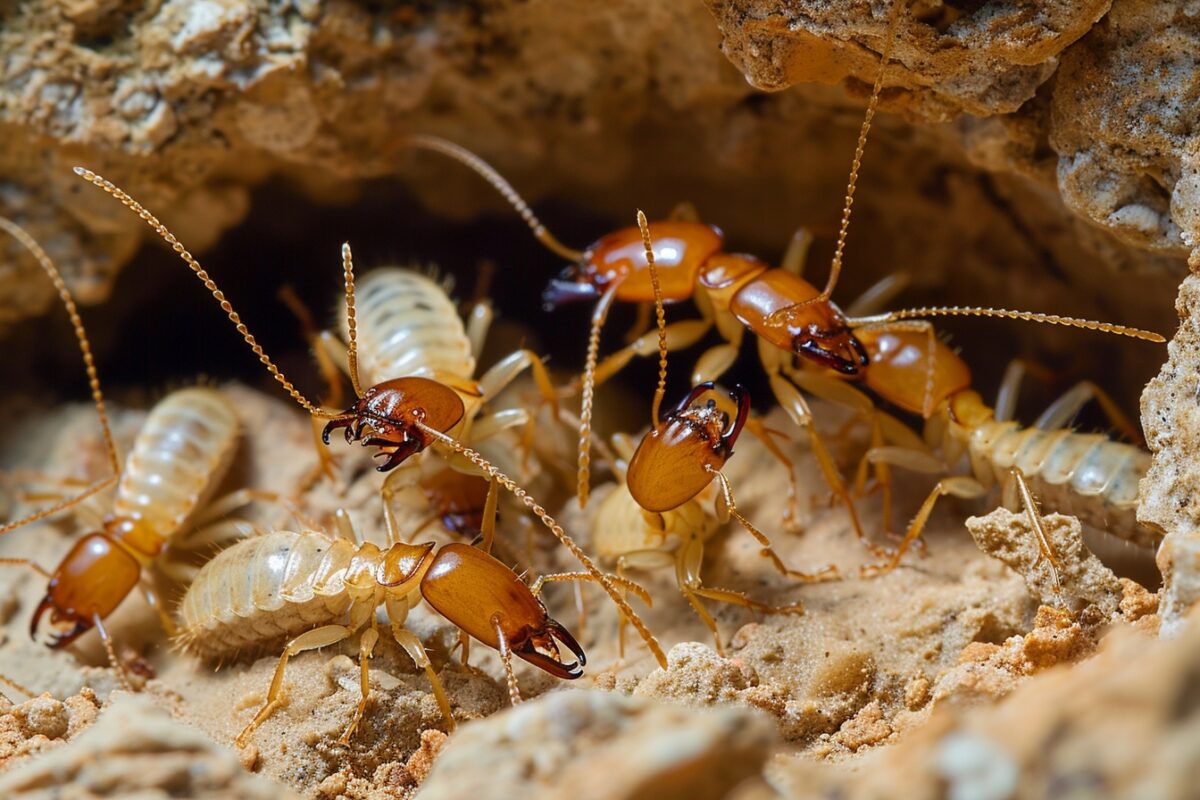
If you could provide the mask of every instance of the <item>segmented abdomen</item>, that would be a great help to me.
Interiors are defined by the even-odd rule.
[[[228,468],[238,443],[239,422],[232,403],[215,388],[195,387],[171,393],[151,410],[128,455],[113,505],[113,515],[144,518],[164,539],[179,530],[188,516],[209,498]]]
[[[364,387],[391,379],[409,376],[434,377],[439,374],[470,378],[474,375],[475,361],[462,321],[454,304],[437,282],[415,271],[396,268],[382,268],[369,272],[358,285],[358,304],[357,309],[360,373]],[[347,326],[343,309],[342,328]]]
[[[206,658],[224,658],[245,651],[255,651],[307,630],[336,621],[347,611],[351,601],[342,578],[356,551],[355,545],[344,539],[335,539],[321,533],[276,531],[242,541],[222,551],[199,571],[179,606],[180,630],[178,639],[185,649]]]
[[[973,432],[970,444],[972,462],[979,477],[1004,482],[1012,466],[1020,468],[1044,509],[1075,516],[1086,523],[1139,546],[1155,548],[1163,536],[1157,530],[1139,523],[1136,518],[1139,482],[1149,469],[1150,455],[1135,445],[1112,441],[1100,434],[1085,434],[1067,430],[1044,431],[1024,428],[1012,421],[987,423]]]

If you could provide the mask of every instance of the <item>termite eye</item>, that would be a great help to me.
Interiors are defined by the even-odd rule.
[[[710,398],[705,405],[707,409],[711,410],[716,408],[716,403],[715,399]]]

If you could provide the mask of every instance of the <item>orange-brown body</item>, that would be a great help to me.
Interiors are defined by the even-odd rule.
[[[1161,532],[1136,520],[1138,485],[1149,467],[1150,455],[1135,445],[1110,440],[1104,435],[1079,433],[1068,429],[1044,430],[1025,428],[1012,420],[999,420],[971,385],[970,370],[964,361],[941,340],[923,331],[873,331],[869,329],[858,332],[871,364],[860,376],[863,383],[884,400],[906,411],[926,417],[936,424],[934,440],[950,463],[966,452],[974,476],[984,488],[1004,483],[1013,468],[1019,470],[1039,498],[1058,511],[1074,515],[1089,524],[1139,546],[1154,547],[1161,539]]]
[[[745,255],[720,252],[723,236],[718,228],[697,222],[672,221],[651,223],[650,234],[664,302],[677,302],[701,294],[715,313],[732,315],[741,325],[775,346],[847,375],[855,375],[866,363],[867,356],[837,307],[831,302],[815,303],[778,325],[766,320],[771,313],[817,298],[820,290],[798,276]],[[615,301],[642,303],[653,302],[654,294],[639,229],[631,226],[603,238],[584,251],[581,261],[569,267],[543,293],[548,310],[568,301],[597,298],[615,287]]]
[[[239,422],[230,402],[215,389],[199,387],[172,392],[151,411],[129,454],[110,511],[103,521],[103,531],[90,533],[78,541],[56,567],[31,622],[31,635],[36,635],[41,618],[49,611],[51,624],[60,630],[49,643],[55,648],[65,647],[111,613],[139,583],[143,573],[165,549],[173,535],[183,529],[190,516],[206,502],[228,468],[239,438]]]
[[[684,400],[644,437],[629,463],[626,480],[630,493],[642,508],[651,512],[664,512],[674,510],[693,498],[707,487],[732,453],[734,445],[749,415],[749,394],[739,386],[726,398],[721,396],[712,382],[696,386]],[[729,399],[733,401],[735,408],[728,408]]]

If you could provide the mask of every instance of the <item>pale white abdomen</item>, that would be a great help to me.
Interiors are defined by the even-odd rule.
[[[180,628],[179,640],[186,650],[208,658],[230,657],[242,651],[255,651],[315,627],[339,620],[347,611],[352,600],[342,579],[356,552],[354,543],[315,532],[275,531],[239,542],[219,553],[200,570],[179,606]]]
[[[395,378],[412,376],[435,377],[442,375],[470,378],[474,376],[475,364],[470,342],[457,309],[442,287],[432,279],[415,271],[397,268],[381,268],[370,272],[357,284],[357,310],[360,378],[365,388]],[[346,316],[343,308],[341,322],[343,333],[346,329]]]
[[[1139,482],[1149,468],[1151,455],[1135,445],[1112,441],[1100,434],[1087,434],[1066,430],[1045,431],[1022,427],[1016,423],[991,421],[972,431],[970,442],[971,461],[976,474],[986,483],[1004,481],[1013,466],[1021,470],[1044,509],[1075,516],[1086,523],[1139,546],[1156,547],[1162,537],[1159,531],[1139,523],[1136,518]]]
[[[194,387],[170,393],[151,410],[127,458],[112,507],[113,515],[120,517],[141,517],[161,536],[167,539],[182,527],[188,516],[209,499],[230,465],[239,440],[239,422],[232,403],[216,388]]]

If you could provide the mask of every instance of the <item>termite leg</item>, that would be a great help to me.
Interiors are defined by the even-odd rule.
[[[910,523],[905,536],[889,560],[877,564],[865,565],[859,570],[862,577],[871,577],[889,572],[898,566],[903,556],[915,540],[921,535],[938,499],[947,494],[966,499],[978,498],[986,494],[987,490],[980,482],[972,478],[957,476],[941,479],[925,500]]]
[[[173,639],[178,635],[178,629],[173,620],[167,612],[161,599],[152,585],[146,579],[138,585],[147,603],[157,614],[168,638]]]
[[[780,268],[798,277],[803,276],[808,254],[814,237],[806,228],[800,227],[793,234],[786,249],[780,264]]]
[[[343,745],[348,745],[350,740],[364,716],[370,693],[369,665],[375,646],[379,639],[379,635],[374,623],[374,615],[370,626],[360,637],[359,655],[360,673],[360,690],[361,696],[351,721],[346,730],[340,738],[339,743]]]
[[[498,501],[499,497],[499,482],[493,478],[489,480],[488,492],[485,501],[480,532],[482,539],[480,546],[483,551],[490,554],[494,543]]]
[[[304,651],[320,649],[340,642],[352,635],[351,629],[342,625],[325,625],[302,634],[289,641],[280,657],[264,704],[252,720],[235,739],[236,747],[245,747],[252,733],[279,707],[285,669],[290,658]]]
[[[1022,472],[1014,466],[1010,471],[1010,477],[1020,496],[1021,502],[1032,530],[1036,536],[1041,554],[1049,566],[1056,592],[1061,593],[1061,583],[1059,575],[1059,565],[1052,546],[1046,533],[1041,514],[1034,496]]]
[[[1094,398],[1112,426],[1129,441],[1141,447],[1145,444],[1140,432],[1111,396],[1104,390],[1093,382],[1086,380],[1077,383],[1045,409],[1035,422],[1034,427],[1040,430],[1055,430],[1067,427],[1086,403]]]
[[[494,311],[490,301],[483,298],[472,303],[466,315],[466,332],[467,338],[470,343],[473,356],[477,360],[481,358],[488,334],[494,319]]]
[[[669,221],[692,222],[700,222],[700,215],[693,202],[684,200],[677,203],[666,216]]]
[[[775,568],[783,575],[804,581],[815,582],[837,579],[839,573],[834,565],[827,565],[812,573],[788,568],[773,548],[770,539],[737,509],[731,486],[727,478],[719,471],[707,466],[708,471],[716,477],[721,485],[721,499],[729,515],[735,519],[762,546],[761,555],[770,560]]]
[[[870,286],[846,307],[845,313],[852,317],[865,316],[880,312],[888,307],[893,299],[911,284],[912,280],[911,274],[905,271],[897,271],[886,276]]]
[[[798,488],[794,464],[772,438],[773,431],[769,429],[759,420],[752,417],[746,423],[748,430],[764,444],[770,454],[784,466],[788,477],[788,491],[787,508],[784,515],[783,522],[786,529],[793,532],[799,532],[800,528],[798,502]]]
[[[406,617],[408,609],[402,602],[397,602],[389,598],[385,602],[386,607],[391,624],[391,631],[395,640],[406,652],[417,667],[423,669],[430,683],[431,688],[446,723],[448,732],[454,732],[456,725],[448,697],[437,673],[433,668],[422,642],[415,634],[403,627],[403,622]],[[464,666],[466,650],[464,644]]]
[[[626,570],[633,569],[651,571],[670,566],[673,562],[672,555],[656,548],[629,552],[622,555],[618,558],[616,566],[617,576],[624,583],[634,583],[626,577]],[[625,615],[620,613],[618,627],[618,647],[619,659],[623,662],[625,655],[625,638],[626,628],[630,624]]]
[[[634,321],[624,336],[624,342],[626,346],[633,344],[650,329],[653,304],[644,302],[636,304],[636,316]]]
[[[839,498],[847,509],[855,535],[861,544],[869,551],[877,555],[884,555],[884,550],[868,540],[862,528],[851,496],[844,484],[837,467],[817,431],[813,416],[801,392],[779,373],[769,373],[771,388],[776,398],[790,418],[809,433],[811,448],[828,485],[835,496]]]
[[[543,401],[550,405],[556,419],[558,414],[558,394],[540,357],[531,351],[522,349],[514,352],[495,364],[480,377],[479,384],[484,401],[492,399],[512,382],[522,371],[530,370]]]
[[[636,357],[648,357],[659,353],[659,333],[655,330],[644,334],[625,347],[611,354],[601,361],[595,370],[594,385],[600,385],[617,374]],[[700,340],[711,327],[711,323],[704,320],[684,320],[666,325],[667,351],[672,352],[688,348]]]

